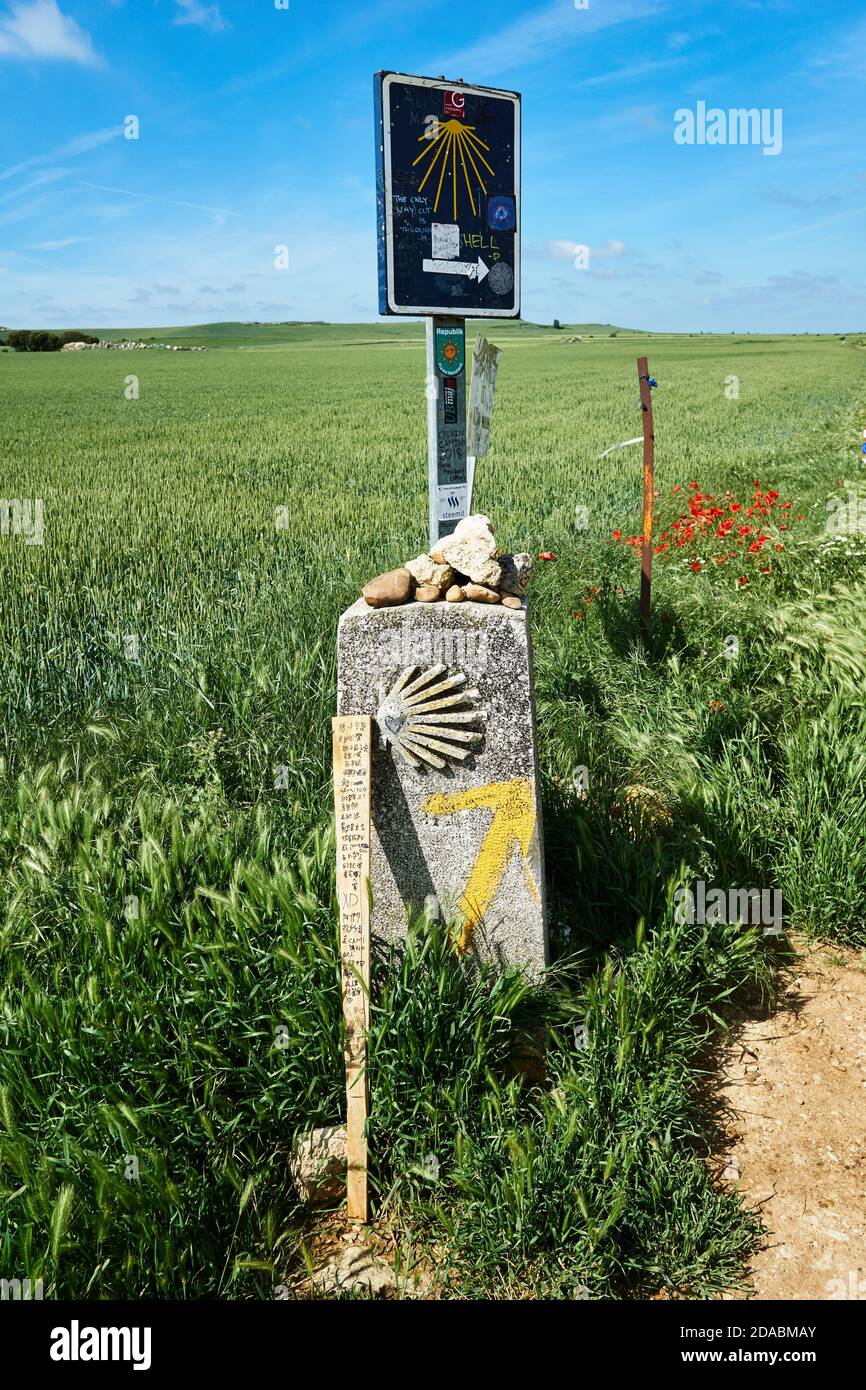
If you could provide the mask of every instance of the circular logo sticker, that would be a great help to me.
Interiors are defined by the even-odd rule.
[[[501,297],[509,293],[514,286],[514,276],[511,266],[501,261],[494,264],[489,273],[489,284],[495,294]]]

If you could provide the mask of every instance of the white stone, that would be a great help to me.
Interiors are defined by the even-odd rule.
[[[329,1126],[314,1129],[299,1137],[295,1142],[290,1163],[290,1169],[301,1200],[311,1205],[338,1201],[346,1194],[347,1134],[344,1126]]]
[[[458,536],[481,535],[487,535],[495,547],[492,524],[489,518],[482,514],[473,514],[457,522],[453,534]]]
[[[391,1292],[396,1286],[396,1277],[391,1266],[377,1258],[366,1246],[346,1245],[335,1254],[334,1258],[314,1273],[310,1281],[316,1289],[323,1293],[363,1289],[375,1295]]]
[[[405,564],[404,568],[412,574],[418,585],[431,585],[441,592],[451,585],[453,578],[453,570],[449,564],[435,562],[428,554],[423,554]]]
[[[453,569],[466,576],[469,580],[497,589],[501,578],[501,568],[495,557],[495,542],[492,535],[488,538],[484,532],[467,533],[460,535],[456,533],[440,541],[438,549],[444,559]]]

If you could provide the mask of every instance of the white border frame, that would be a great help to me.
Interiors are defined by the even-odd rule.
[[[395,315],[444,316],[455,318],[519,318],[521,308],[521,210],[522,204],[521,181],[521,96],[514,92],[389,72],[382,81],[382,99],[384,170],[383,188],[385,212],[386,291],[389,310]],[[516,215],[514,242],[514,270],[516,293],[514,308],[507,311],[494,308],[470,308],[463,312],[455,306],[397,306],[394,301],[394,245],[392,204],[391,125],[390,86],[394,82],[443,91],[461,91],[471,95],[488,96],[492,95],[512,101],[515,113],[515,145],[514,156]]]

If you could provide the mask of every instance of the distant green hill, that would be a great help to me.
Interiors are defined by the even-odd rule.
[[[96,327],[81,330],[112,341],[128,339],[177,346],[202,346],[213,349],[265,350],[304,345],[332,348],[397,344],[418,347],[424,340],[423,320],[393,317],[366,323],[332,323],[309,321],[288,321],[279,323],[223,322],[175,327],[104,328]],[[600,342],[626,340],[680,341],[698,338],[753,345],[793,337],[786,334],[760,334],[742,335],[656,332],[602,323],[561,323],[560,329],[528,320],[466,320],[470,340],[480,333],[497,343],[531,340],[568,344],[576,339]],[[833,334],[801,334],[794,337],[833,338],[846,336]],[[856,335],[847,335],[847,341],[853,345],[858,341]]]
[[[227,322],[179,327],[115,328],[94,328],[85,330],[107,340],[131,339],[182,346],[200,345],[212,348],[269,347],[308,342],[332,346],[357,346],[362,343],[401,340],[417,343],[422,330],[420,320],[392,318],[371,323],[337,324],[318,322],[251,323]],[[542,335],[551,337],[629,335],[640,331],[604,324],[565,324],[559,329],[522,320],[469,320],[467,326],[472,336],[479,331],[494,339]]]

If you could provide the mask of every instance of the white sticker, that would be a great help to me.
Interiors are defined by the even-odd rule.
[[[450,259],[457,258],[460,254],[460,230],[457,224],[446,224],[432,223],[432,258],[437,259]]]
[[[438,486],[438,521],[462,520],[467,514],[467,485]]]

